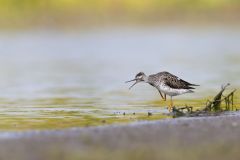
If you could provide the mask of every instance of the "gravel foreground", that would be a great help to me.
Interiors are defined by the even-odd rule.
[[[47,131],[11,132],[0,132],[0,160],[7,160],[81,160],[155,160],[196,160],[200,159],[203,160],[207,159],[216,160],[240,160],[240,113],[234,115],[228,115],[212,117],[182,118],[162,120],[150,122],[140,122],[127,125],[121,125],[100,127],[80,128],[52,131]]]

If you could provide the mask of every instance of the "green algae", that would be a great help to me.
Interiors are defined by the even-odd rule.
[[[5,103],[5,105],[0,107],[0,131],[19,131],[37,129],[37,130],[50,129],[59,129],[76,127],[80,127],[99,126],[113,124],[121,124],[133,122],[144,121],[158,120],[162,119],[171,118],[167,113],[167,106],[170,102],[168,101],[157,100],[142,102],[132,105],[110,107],[95,105],[93,101],[74,98],[48,98],[46,99],[35,99],[31,101],[23,100],[19,102],[10,102],[7,100],[2,99],[2,104]],[[206,104],[207,100],[211,100],[214,96],[210,97],[195,99],[178,99],[174,100],[174,106],[192,106],[194,110],[202,109]],[[234,108],[240,109],[240,92],[236,91],[234,98]]]
[[[132,115],[134,114],[126,115],[128,114],[122,115],[110,115],[107,117],[101,118],[93,115],[83,115],[72,113],[68,113],[67,117],[66,114],[54,115],[54,117],[50,118],[38,118],[16,117],[2,117],[0,123],[0,130],[3,131],[10,130],[14,131],[29,130],[36,129],[40,130],[45,129],[59,129],[77,127],[84,127],[95,126],[111,124],[119,124],[145,120],[157,120],[165,118],[167,118],[167,116],[160,114],[155,114],[151,116],[150,117],[147,113],[145,114],[138,114]]]

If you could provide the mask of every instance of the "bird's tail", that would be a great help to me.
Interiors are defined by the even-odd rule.
[[[195,84],[188,84],[191,86],[199,86],[201,85]]]
[[[188,92],[189,93],[194,93],[194,91],[189,89]]]

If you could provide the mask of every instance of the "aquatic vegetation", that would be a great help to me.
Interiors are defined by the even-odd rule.
[[[220,91],[213,99],[212,101],[208,100],[205,107],[202,108],[204,109],[193,111],[193,107],[186,106],[184,107],[178,108],[174,107],[173,110],[173,115],[174,117],[191,116],[205,116],[218,114],[227,111],[234,111],[234,109],[237,110],[237,108],[234,108],[234,94],[236,90],[231,91],[231,92],[224,96],[223,93],[230,84],[225,84],[227,85],[223,85]],[[225,106],[223,108],[222,102],[225,102]],[[183,111],[185,110],[186,112]]]

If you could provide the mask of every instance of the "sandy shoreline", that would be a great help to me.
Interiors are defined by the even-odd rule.
[[[188,118],[182,118],[145,122],[134,123],[127,125],[116,125],[100,127],[79,128],[75,128],[63,130],[47,131],[11,132],[4,132],[0,133],[0,159],[36,160],[49,159],[62,159],[66,160],[77,159],[157,159],[185,159],[183,160],[194,159],[239,159],[240,155],[239,149],[240,147],[240,115],[239,114],[210,117]]]

